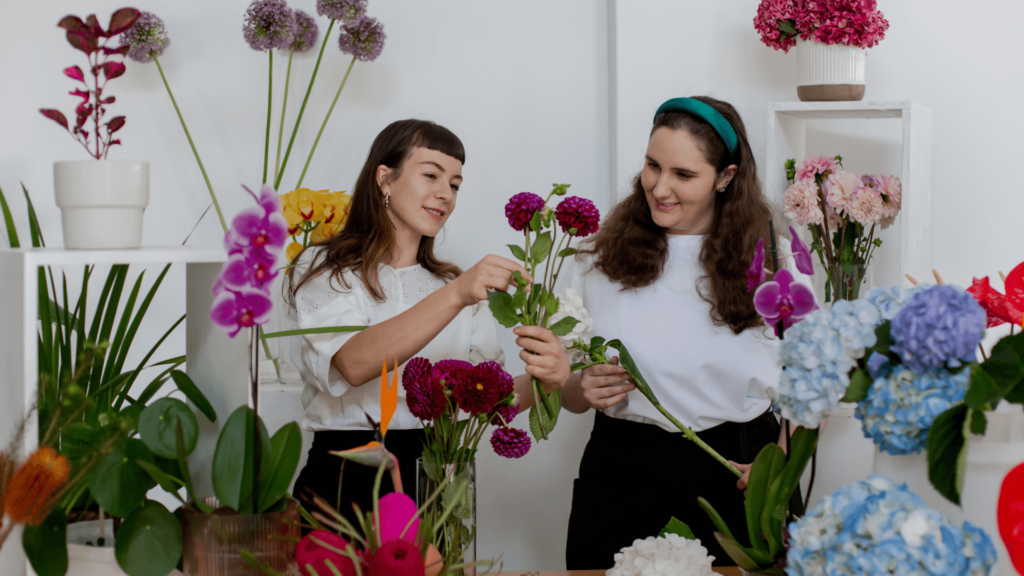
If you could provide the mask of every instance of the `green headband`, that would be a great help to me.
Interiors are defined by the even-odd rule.
[[[690,113],[702,119],[715,129],[726,145],[731,157],[735,158],[738,141],[736,133],[731,124],[716,110],[706,103],[690,98],[681,97],[668,100],[659,107],[655,115],[655,120],[660,113],[668,111],[682,111]]]

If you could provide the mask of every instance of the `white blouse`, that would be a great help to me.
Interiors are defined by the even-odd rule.
[[[386,300],[382,303],[375,300],[354,271],[345,272],[344,277],[350,288],[346,289],[324,273],[305,284],[298,292],[289,313],[292,329],[338,326],[373,326],[407,311],[446,283],[419,265],[396,269],[382,264],[378,272]],[[331,363],[333,356],[355,333],[329,333],[290,337],[291,358],[300,371],[304,384],[302,399],[305,413],[302,425],[307,431],[371,429],[364,412],[380,423],[380,377],[376,376],[362,386],[352,386]],[[446,359],[464,360],[474,363],[489,361],[504,363],[504,355],[497,338],[497,325],[488,307],[479,303],[462,310],[427,346],[416,354],[434,362]],[[399,403],[390,424],[390,429],[414,429],[423,427],[421,421],[409,411],[401,381],[404,364],[399,367]],[[292,273],[301,275],[310,266],[315,249],[304,252]],[[394,355],[392,351],[381,349],[375,361],[389,361],[389,370],[393,369]],[[395,372],[389,371],[389,383]]]
[[[625,291],[597,270],[589,270],[589,263],[574,262],[567,276],[567,286],[577,290],[594,322],[593,334],[610,339],[620,339],[627,347],[636,364],[664,407],[682,423],[697,431],[705,430],[727,421],[747,422],[765,412],[776,398],[780,373],[778,342],[767,329],[749,329],[736,336],[728,326],[715,326],[710,317],[710,305],[697,294],[696,281],[702,274],[698,260],[703,236],[669,235],[669,255],[662,276],[649,286]],[[638,391],[633,389],[624,400],[603,411],[608,416],[656,425],[673,432],[679,431]],[[607,354],[616,355],[613,348]]]

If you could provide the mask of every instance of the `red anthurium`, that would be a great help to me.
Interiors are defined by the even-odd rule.
[[[990,287],[989,278],[985,277],[981,279],[974,278],[971,285],[967,290],[986,311],[987,321],[987,327],[994,327],[1008,322],[1019,323],[1022,314],[1008,303],[1004,295]]]
[[[1014,322],[1021,322],[1020,312],[1024,310],[1024,262],[1014,268],[1005,279],[1006,300],[1008,305],[1018,312]]]
[[[1017,571],[1024,574],[1024,463],[1013,468],[1004,478],[999,496],[997,508],[997,520],[1000,533],[1012,561]]]

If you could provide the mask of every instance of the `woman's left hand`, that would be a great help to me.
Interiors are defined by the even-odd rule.
[[[734,462],[730,460],[729,462],[742,472],[742,475],[739,479],[736,484],[737,488],[744,491],[747,487],[751,468],[753,464],[741,464]]]
[[[550,330],[536,326],[519,326],[512,331],[518,336],[516,344],[523,348],[519,355],[526,364],[525,373],[540,380],[547,394],[564,386],[570,374],[570,362],[565,350],[557,337]]]

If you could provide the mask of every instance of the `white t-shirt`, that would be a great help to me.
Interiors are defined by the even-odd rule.
[[[766,411],[776,397],[780,373],[778,342],[767,329],[754,328],[735,335],[728,326],[715,326],[710,317],[710,304],[701,299],[696,288],[696,280],[703,275],[699,263],[699,254],[704,236],[686,235],[668,235],[668,256],[662,276],[649,286],[624,291],[598,270],[590,270],[589,262],[575,262],[566,279],[566,286],[576,288],[594,322],[594,335],[622,341],[662,405],[682,423],[697,431],[705,430],[727,421],[748,422]],[[633,389],[624,400],[603,411],[608,416],[657,425],[671,432],[679,431],[638,391]],[[608,349],[608,356],[615,356],[615,349]]]
[[[419,265],[396,269],[382,264],[378,272],[386,300],[377,303],[354,271],[346,272],[344,276],[350,288],[331,282],[329,273],[322,274],[306,283],[296,294],[294,306],[288,311],[292,329],[337,326],[372,326],[390,319],[409,309],[446,283]],[[331,363],[333,356],[355,333],[330,333],[289,337],[291,358],[300,371],[304,384],[302,399],[305,413],[302,425],[307,431],[371,429],[364,412],[380,423],[380,377],[376,376],[362,386],[352,386]],[[464,360],[474,363],[489,361],[504,363],[504,355],[497,338],[497,325],[488,307],[479,303],[462,310],[426,347],[416,354],[434,362],[446,359]],[[399,367],[399,401],[389,429],[414,429],[423,427],[421,421],[409,411],[401,381],[404,364]],[[305,252],[292,273],[301,275],[311,264],[314,249]],[[393,369],[394,355],[392,351],[381,349],[378,354],[381,365],[387,359]],[[388,377],[390,382],[394,374],[393,370]]]

